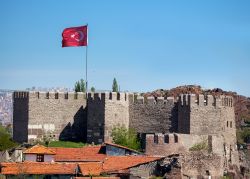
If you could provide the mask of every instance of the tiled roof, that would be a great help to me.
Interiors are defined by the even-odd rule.
[[[14,163],[1,163],[1,174],[11,174],[15,175],[22,174],[74,174],[76,169],[77,165],[76,163],[57,163],[37,162],[28,162],[16,163],[12,162]]]
[[[129,168],[137,166],[143,164],[159,160],[161,159],[160,157],[140,156],[108,156],[101,162],[85,162],[79,163],[73,162],[69,163],[57,162],[53,163],[43,162],[38,162],[6,163],[0,163],[1,169],[1,174],[10,174],[14,175],[23,174],[74,174],[78,165],[81,173],[86,176],[91,175],[99,175],[103,173],[127,173]]]
[[[106,142],[103,144],[109,145],[120,148],[124,149],[135,152],[136,153],[140,154],[141,153],[133,149],[120,145],[108,142]]]
[[[82,175],[86,176],[87,175],[100,175],[102,171],[102,162],[87,162],[83,163],[79,163],[79,167],[81,171]]]
[[[85,146],[81,148],[54,148],[50,147],[49,149],[53,150],[56,154],[54,160],[59,162],[60,161],[74,162],[93,161],[102,161],[106,156],[106,154],[100,154],[99,152],[101,148],[101,146]]]
[[[105,172],[109,172],[123,170],[129,169],[129,168],[137,166],[143,164],[155,161],[162,159],[162,157],[143,156],[142,156],[109,156],[104,160],[103,167],[103,171]]]
[[[36,145],[24,151],[24,154],[44,154],[51,155],[55,155],[55,152],[47,147],[37,144],[39,145]]]

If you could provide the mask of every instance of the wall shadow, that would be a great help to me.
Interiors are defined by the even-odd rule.
[[[66,141],[81,142],[86,143],[87,139],[87,107],[83,108],[84,107],[80,107],[74,116],[74,121],[72,124],[69,122],[62,131],[59,136],[59,140]]]

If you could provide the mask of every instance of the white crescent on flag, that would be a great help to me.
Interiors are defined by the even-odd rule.
[[[75,32],[75,33],[71,35],[71,39],[72,38],[77,41],[79,42],[83,40],[84,38],[84,33],[82,31],[79,31]]]

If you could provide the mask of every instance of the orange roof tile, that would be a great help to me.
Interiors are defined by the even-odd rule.
[[[90,174],[95,175],[99,175],[102,173],[127,173],[129,168],[133,167],[150,162],[162,159],[162,157],[142,156],[108,156],[102,161],[104,162],[91,162],[79,163],[79,166],[81,171],[83,175],[88,175]]]
[[[105,172],[109,172],[123,170],[143,164],[150,162],[155,161],[162,159],[162,157],[143,156],[142,156],[109,156],[104,160],[103,167],[103,171]]]
[[[26,162],[18,163],[14,162],[16,163],[1,163],[1,168],[2,166],[1,173],[6,175],[10,174],[14,175],[23,174],[74,174],[76,169],[77,165],[76,163],[57,163],[37,162]]]
[[[25,154],[44,154],[51,155],[55,155],[55,152],[47,147],[46,147],[38,144],[28,149],[23,153]]]
[[[102,171],[102,162],[86,162],[84,163],[80,163],[78,164],[81,171],[82,175],[86,176],[87,175],[100,175]]]
[[[140,152],[130,148],[120,145],[108,142],[105,142],[104,144],[113,146],[124,149],[132,151],[136,153],[140,153]]]
[[[85,146],[81,148],[56,148],[50,147],[49,149],[53,150],[56,154],[55,157],[55,161],[62,161],[73,162],[92,161],[102,161],[106,156],[106,154],[100,154],[99,152],[101,148],[101,146]]]

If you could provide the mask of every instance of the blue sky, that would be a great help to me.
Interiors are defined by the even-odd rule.
[[[0,1],[0,32],[1,36],[0,45],[0,89],[23,89],[34,86],[39,87],[73,87],[75,82],[81,78],[85,78],[85,47],[61,48],[61,34],[64,28],[89,24],[89,45],[88,49],[89,69],[89,85],[99,89],[105,89],[110,90],[113,78],[116,77],[120,86],[121,90],[136,91],[149,91],[161,88],[166,89],[185,84],[196,84],[206,88],[218,87],[227,90],[235,91],[240,94],[250,96],[250,1],[211,0],[207,1],[192,0],[160,1],[114,1],[85,1],[81,0],[77,1],[26,0],[25,1],[12,0],[8,1]]]

